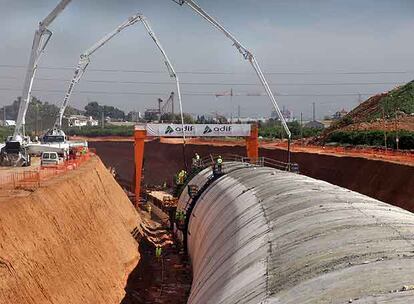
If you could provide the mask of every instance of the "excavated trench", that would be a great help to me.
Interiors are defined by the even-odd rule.
[[[355,157],[340,157],[327,155],[297,152],[292,154],[292,161],[298,163],[302,174],[340,186],[405,209],[414,212],[414,166],[409,166],[388,162]],[[145,150],[144,171],[144,183],[150,185],[159,185],[166,181],[168,185],[172,183],[172,177],[178,170],[183,168],[183,159],[182,146],[177,144],[168,144],[157,141],[146,142]],[[90,146],[96,149],[98,154],[107,166],[114,167],[119,175],[122,184],[129,187],[132,183],[134,174],[133,159],[133,142],[91,142]],[[202,157],[211,154],[229,154],[246,155],[245,146],[220,146],[198,145],[188,144],[186,151],[186,156],[189,161],[197,151]],[[282,161],[286,161],[286,152],[278,149],[268,149],[260,148],[260,156]]]
[[[163,249],[162,258],[155,258],[154,240],[169,240],[170,234],[157,223],[157,218],[152,217],[142,209],[137,211],[125,193],[98,157],[94,157],[75,170],[61,174],[38,184],[28,184],[17,189],[0,189],[0,304],[23,303],[28,304],[65,303],[82,304],[86,303],[125,304],[157,303],[180,304],[186,302],[191,284],[191,269],[181,250],[170,241]],[[152,226],[154,231],[146,232]]]
[[[154,246],[144,237],[138,238],[139,244],[132,238],[131,233],[142,229],[143,223],[149,224],[151,219],[145,219],[145,212],[137,213],[122,190],[97,157],[77,170],[63,175],[43,184],[40,188],[28,191],[24,189],[8,193],[1,193],[0,203],[0,303],[121,303],[125,304],[154,303],[185,303],[188,296],[191,282],[189,265],[182,258],[179,248],[172,246],[165,249],[162,260],[154,258]],[[347,188],[409,210],[414,211],[414,167],[360,158],[341,157],[304,153],[293,153],[293,161],[299,163],[303,174]],[[145,146],[144,183],[156,185],[165,182],[171,184],[173,175],[183,167],[182,146],[151,141]],[[94,147],[106,166],[115,168],[121,184],[129,187],[133,180],[133,142],[91,142],[89,146]],[[202,156],[212,154],[246,154],[243,146],[222,146],[188,145],[186,151],[189,161],[196,151]],[[398,221],[389,225],[390,238],[399,237],[411,247],[411,235],[397,227]],[[261,175],[246,173],[249,181],[233,184],[243,193],[249,194],[242,189],[253,189],[249,183],[256,184]],[[285,160],[285,151],[261,149],[260,155],[277,160]],[[204,276],[203,269],[195,265],[195,283]],[[358,210],[366,219],[370,217],[360,210],[364,204],[359,207],[344,205],[347,210]],[[199,256],[194,256],[197,246],[189,248],[194,260],[205,261]],[[338,191],[347,195],[347,191],[323,186],[330,191]],[[289,187],[289,177],[282,176],[284,185]],[[391,209],[383,205],[384,219]],[[215,186],[214,190],[227,191],[228,187]],[[222,257],[211,255],[211,261],[221,261]],[[315,208],[325,208],[323,204],[315,200]],[[303,176],[297,180],[305,185],[309,183]],[[268,171],[272,180],[276,178],[274,171]],[[241,179],[243,175],[234,175],[233,180]],[[196,239],[211,239],[210,234]],[[215,295],[226,295],[227,291],[223,290]],[[208,297],[209,290],[199,294]],[[388,260],[382,256],[375,261]],[[191,299],[197,297],[192,290]],[[264,187],[265,191],[276,187]],[[361,203],[370,200],[361,198]],[[374,220],[381,221],[382,215]],[[374,205],[381,203],[371,201]],[[406,217],[412,218],[407,212]]]

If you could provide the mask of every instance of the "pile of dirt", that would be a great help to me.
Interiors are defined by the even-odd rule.
[[[140,260],[137,243],[131,236],[131,232],[142,221],[123,191],[97,157],[93,158],[76,170],[59,176],[30,192],[22,190],[18,193],[11,193],[0,198],[0,303],[70,303],[74,304],[93,303],[120,303],[125,294],[124,290],[128,276]]]
[[[401,130],[414,131],[414,116],[410,116],[402,116],[397,119],[378,119],[372,122],[363,122],[351,124],[346,126],[341,129],[343,131],[376,131],[378,130],[383,131],[392,132],[396,130]]]
[[[390,91],[373,96],[358,106],[341,119],[325,130],[321,137],[322,141],[335,131],[346,130],[386,130],[388,131],[395,130],[397,124],[399,130],[414,131],[414,122],[412,114],[414,113],[414,80],[402,86],[394,89]]]

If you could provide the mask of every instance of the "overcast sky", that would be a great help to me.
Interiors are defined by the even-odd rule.
[[[273,91],[282,95],[277,97],[279,104],[288,108],[298,117],[302,111],[307,118],[312,114],[312,102],[316,103],[318,116],[329,115],[342,108],[351,109],[358,103],[359,93],[364,100],[371,94],[391,89],[397,84],[414,79],[414,0],[199,0],[199,4],[220,21],[243,43],[252,50],[267,75]],[[80,54],[134,13],[139,12],[147,16],[173,63],[182,81],[184,111],[192,113],[207,113],[216,112],[237,115],[237,108],[240,104],[242,116],[267,116],[273,108],[266,97],[237,96],[216,98],[213,94],[233,90],[235,95],[257,94],[264,92],[251,67],[225,37],[186,6],[181,7],[170,0],[74,0],[50,27],[54,35],[40,63],[33,95],[51,103],[60,104],[67,88]],[[175,88],[173,80],[169,78],[158,51],[140,23],[123,32],[92,56],[92,62],[80,84],[76,88],[71,103],[81,109],[89,100],[119,107],[125,111],[155,107],[157,98],[167,98]],[[21,92],[34,31],[38,24],[57,4],[59,0],[0,0],[0,106],[11,103]]]

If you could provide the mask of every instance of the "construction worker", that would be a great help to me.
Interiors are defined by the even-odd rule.
[[[155,255],[157,259],[161,258],[162,252],[162,247],[158,245],[157,246],[155,250]]]
[[[181,170],[181,171],[177,173],[176,178],[176,183],[174,191],[174,196],[176,197],[180,194],[184,184],[187,177],[187,173],[185,170]]]
[[[184,221],[186,217],[185,213],[182,211],[177,210],[176,213],[175,217],[177,222],[184,222]]]
[[[195,155],[193,159],[193,167],[196,168],[200,167],[200,163],[201,159],[198,153],[195,153]]]
[[[182,211],[177,211],[176,214],[176,221],[179,222],[181,221],[182,217]]]
[[[179,174],[179,179],[180,183],[179,183],[180,185],[184,184],[187,174],[187,173],[185,170],[181,170]]]
[[[185,182],[183,182],[184,180],[183,176],[184,178],[184,170],[182,170],[178,172],[176,176],[176,183],[177,185],[181,185]]]
[[[222,171],[222,166],[223,160],[221,156],[222,155],[219,155],[216,161],[217,170],[220,174]]]

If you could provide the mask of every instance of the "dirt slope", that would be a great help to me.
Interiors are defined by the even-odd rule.
[[[352,130],[383,130],[392,131],[396,129],[396,120],[399,130],[414,131],[414,126],[412,114],[414,111],[414,80],[404,85],[396,88],[388,92],[381,93],[373,96],[368,99],[355,108],[345,116],[323,132],[321,140],[325,139],[333,132],[341,130],[347,131]]]
[[[124,288],[128,274],[136,265],[139,259],[137,245],[129,233],[140,220],[138,215],[121,189],[97,157],[93,157],[90,161],[77,170],[63,175],[34,191],[19,191],[13,194],[1,193],[0,202],[0,303],[23,303],[27,304],[58,303],[72,304],[119,303],[124,295]]]

